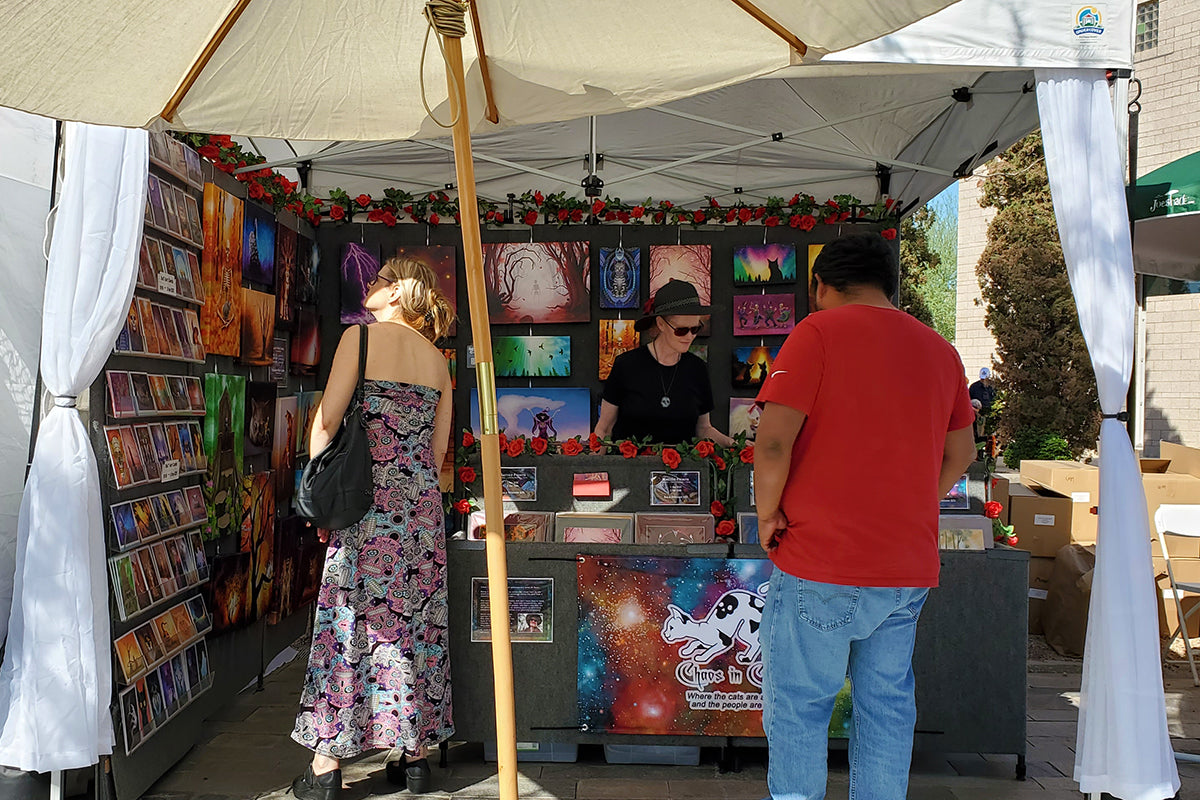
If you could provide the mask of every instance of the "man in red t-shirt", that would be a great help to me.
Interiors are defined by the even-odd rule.
[[[891,247],[877,234],[857,234],[827,244],[815,262],[810,293],[817,311],[801,321],[787,338],[756,400],[763,408],[756,437],[754,473],[760,540],[775,564],[760,634],[764,657],[764,723],[770,750],[768,786],[775,800],[825,797],[827,732],[835,697],[850,674],[854,715],[850,735],[851,797],[905,798],[916,714],[911,660],[917,620],[930,587],[938,585],[938,503],[974,459],[973,413],[957,351],[934,331],[891,305],[898,275]]]

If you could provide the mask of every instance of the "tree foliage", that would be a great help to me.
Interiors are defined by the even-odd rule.
[[[1000,437],[1011,440],[1031,428],[1062,435],[1076,454],[1096,443],[1099,415],[1094,374],[1081,331],[1061,249],[1046,174],[1040,133],[1034,132],[992,162],[983,185],[981,204],[998,210],[988,229],[988,241],[976,269],[986,308],[986,323],[997,343],[999,390],[1005,399],[999,426]]]
[[[948,218],[944,218],[929,204],[902,220],[900,227],[900,307],[936,330],[949,341],[954,339],[956,289],[956,252],[954,231]]]

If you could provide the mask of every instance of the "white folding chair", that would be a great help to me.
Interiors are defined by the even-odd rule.
[[[1168,642],[1164,651],[1164,661],[1172,660],[1179,664],[1179,659],[1169,659],[1170,648],[1176,636],[1182,638],[1195,685],[1200,687],[1200,677],[1197,673],[1196,658],[1187,633],[1187,619],[1200,610],[1200,604],[1196,604],[1184,615],[1180,592],[1200,593],[1200,583],[1178,582],[1175,578],[1166,542],[1166,535],[1200,538],[1200,505],[1164,504],[1156,510],[1154,519],[1159,543],[1166,566],[1178,620],[1178,629]]]

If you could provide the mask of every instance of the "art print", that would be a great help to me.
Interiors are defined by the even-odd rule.
[[[109,392],[110,404],[113,416],[119,418],[137,416],[137,409],[133,393],[133,389],[129,373],[122,371],[107,371],[106,376]]]
[[[245,280],[266,287],[275,287],[275,233],[276,223],[273,213],[253,203],[245,203],[242,251],[242,273]]]
[[[275,536],[276,511],[275,484],[272,472],[266,471],[246,476],[243,480],[243,510],[239,550],[250,554],[248,585],[249,599],[252,619],[257,619],[266,615],[269,606],[272,583],[273,549]]]
[[[280,224],[276,232],[276,279],[275,288],[277,321],[286,325],[292,321],[293,291],[298,260],[298,246],[299,238],[297,232]]]
[[[116,640],[114,646],[123,677],[121,682],[128,683],[144,672],[147,666],[147,661],[138,644],[135,634],[131,631]]]
[[[737,517],[738,541],[744,544],[755,544],[759,543],[759,530],[757,513],[752,512],[738,512]]]
[[[223,374],[205,374],[206,413],[203,431],[204,454],[207,460],[209,475],[206,494],[211,538],[219,538],[240,530],[241,512],[241,480],[244,462],[244,435],[246,379],[242,376]]]
[[[312,427],[318,407],[323,396],[323,392],[318,391],[300,392],[297,396],[297,418],[295,446],[295,454],[302,458],[308,457],[309,445]]]
[[[193,523],[206,521],[207,513],[201,488],[198,486],[190,486],[185,489],[185,495],[188,505],[188,512]]]
[[[203,414],[205,409],[205,403],[203,386],[199,378],[194,376],[185,376],[185,382],[188,398],[188,406],[192,412]]]
[[[616,544],[633,541],[634,515],[618,513],[594,514],[571,512],[559,512],[555,519],[555,540],[563,542]]]
[[[147,475],[141,451],[137,443],[132,427],[122,426],[120,430],[121,440],[133,484],[139,484],[147,481]]]
[[[178,308],[164,309],[164,314],[169,316],[169,324],[173,329],[174,336],[171,342],[178,342],[181,356],[188,360],[204,360],[197,357],[192,345],[183,310]],[[167,321],[166,315],[163,321]]]
[[[139,265],[137,283],[141,286],[148,288],[157,288],[156,273],[151,256],[151,242],[153,242],[143,235],[139,250]],[[157,249],[157,243],[154,243],[154,249]]]
[[[636,349],[640,344],[640,337],[634,326],[635,320],[621,320],[601,319],[599,323],[599,361],[598,376],[600,380],[606,380],[609,376],[616,357],[622,353]]]
[[[694,506],[700,504],[700,471],[684,471],[651,471],[649,479],[650,489],[650,506]]]
[[[147,498],[141,498],[130,503],[137,537],[140,541],[145,542],[157,536],[159,532],[155,523],[151,503]]]
[[[537,501],[537,467],[509,467],[501,466],[501,486],[504,500],[519,501]]]
[[[201,328],[208,352],[212,354],[235,356],[239,354],[241,341],[240,328],[242,318],[241,301],[242,284],[243,206],[242,201],[209,182],[204,188],[204,244],[201,265],[205,303],[200,314]]]
[[[411,257],[421,261],[428,265],[437,277],[438,287],[449,302],[457,317],[457,309],[456,247],[446,245],[437,245],[413,246],[401,245],[396,248],[395,255],[401,257]],[[453,337],[457,332],[457,319],[451,325],[447,335]]]
[[[591,401],[590,390],[585,387],[543,388],[532,389],[497,388],[497,410],[500,429],[510,437],[516,436],[551,438],[561,441],[577,436],[587,439],[591,429],[590,411]],[[471,392],[471,424],[476,436],[480,435],[478,395]]]
[[[189,239],[198,245],[203,245],[203,230],[200,216],[198,203],[195,197],[189,194],[185,194],[185,206],[188,225]]]
[[[495,374],[500,377],[569,377],[571,373],[571,336],[497,336],[492,340]]]
[[[139,425],[134,427],[133,434],[138,449],[141,455],[141,459],[146,471],[147,479],[151,481],[159,481],[161,477],[161,464],[157,459],[151,439],[148,425]]]
[[[177,282],[177,295],[189,300],[195,296],[191,266],[189,257],[190,253],[180,248],[176,247],[171,250]]]
[[[184,153],[187,170],[187,180],[195,186],[201,186],[203,182],[203,176],[201,162],[200,158],[197,152],[191,148],[184,146]]]
[[[298,309],[296,317],[296,330],[292,337],[291,348],[291,369],[294,374],[308,375],[315,374],[320,358],[320,345],[319,320],[315,309],[303,306]]]
[[[119,490],[133,485],[133,479],[129,469],[127,457],[119,428],[115,427],[106,427],[104,432],[114,474],[114,480]]]
[[[651,297],[672,279],[684,281],[692,284],[696,289],[701,305],[707,306],[711,304],[711,246],[698,245],[658,245],[650,247],[649,289]]]
[[[123,550],[136,544],[139,540],[139,534],[131,503],[122,503],[111,506],[111,512],[114,531],[119,549]]]
[[[269,294],[245,288],[243,292],[243,318],[241,328],[241,361],[252,366],[267,366],[271,365],[276,309],[275,298]]]
[[[779,352],[779,347],[756,346],[734,348],[732,355],[732,385],[739,388],[757,387],[761,386],[770,372],[773,364]]]
[[[136,302],[132,302],[127,312],[127,320],[123,330],[125,342],[123,348],[118,348],[127,352],[142,353],[146,352],[145,340],[142,331],[142,326]]]
[[[340,274],[341,278],[341,301],[340,322],[344,325],[369,324],[375,321],[374,316],[362,306],[371,285],[379,273],[381,265],[378,245],[352,242],[348,242],[343,245]]]
[[[274,425],[276,409],[277,387],[274,383],[252,381],[247,384],[246,395],[246,415],[245,432],[246,440],[244,452],[247,456],[257,456],[271,451],[274,440]]]
[[[792,283],[796,281],[796,250],[794,244],[773,243],[758,245],[748,245],[735,248],[733,256],[733,277],[735,285],[756,285]]]
[[[584,322],[590,319],[590,270],[589,247],[587,242],[553,242],[549,243],[496,243],[483,245],[483,267],[488,300],[488,312],[492,324],[518,323],[533,324]]]
[[[783,335],[788,333],[796,326],[795,297],[789,294],[760,294],[758,295],[734,295],[733,300],[733,335],[738,336],[752,336]]]
[[[187,390],[187,386],[184,376],[174,375],[166,376],[172,403],[176,411],[186,413],[190,410],[190,401]]]
[[[318,280],[320,253],[315,241],[303,235],[298,235],[297,259],[293,289],[296,303],[315,304],[317,300]]]
[[[691,514],[637,513],[636,518],[635,542],[639,544],[686,544],[709,543],[714,541],[714,521],[712,516],[707,514]]]
[[[153,220],[153,224],[161,230],[169,230],[167,222],[162,190],[162,183],[156,175],[150,174],[148,177],[148,194],[151,206]]]
[[[807,248],[807,255],[808,267],[807,276],[808,286],[811,286],[813,275],[813,269],[817,258],[824,248],[825,244],[810,244]]]
[[[457,388],[457,351],[453,348],[445,348],[440,350],[447,360],[447,365],[451,380],[452,390]]]
[[[639,308],[641,272],[641,248],[603,248],[599,248],[599,280],[600,284],[599,303],[601,309],[632,309]]]
[[[729,432],[731,436],[745,435],[748,442],[754,442],[761,413],[761,409],[756,403],[756,398],[731,397],[729,401]]]
[[[197,360],[202,361],[206,359],[207,355],[207,351],[203,339],[198,316],[195,310],[189,308],[184,310],[184,315],[186,322],[186,326],[190,333],[191,340],[194,353]]]
[[[206,602],[212,614],[213,621],[212,634],[217,634],[244,627],[252,622],[249,587],[251,553],[240,552],[235,554],[219,556],[213,558],[211,578],[205,588]]]
[[[276,489],[277,499],[281,502],[287,502],[291,499],[293,487],[292,473],[295,469],[295,460],[298,425],[298,398],[294,395],[276,398],[273,427],[273,440],[271,466],[276,478]]]

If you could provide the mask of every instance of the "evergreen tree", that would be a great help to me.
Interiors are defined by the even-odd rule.
[[[1046,172],[1040,132],[1034,132],[992,162],[984,181],[981,205],[998,209],[988,229],[988,240],[976,269],[986,308],[986,323],[997,343],[998,386],[1003,402],[998,434],[1008,441],[1023,432],[1036,430],[1065,437],[1075,454],[1095,445],[1100,420],[1094,375],[1081,330],[1061,250]]]
[[[934,282],[942,258],[931,249],[928,235],[936,220],[936,215],[927,205],[900,221],[900,276],[899,307],[945,336],[945,332],[938,328],[928,297],[933,277]],[[949,335],[948,339],[953,339],[953,325]]]

